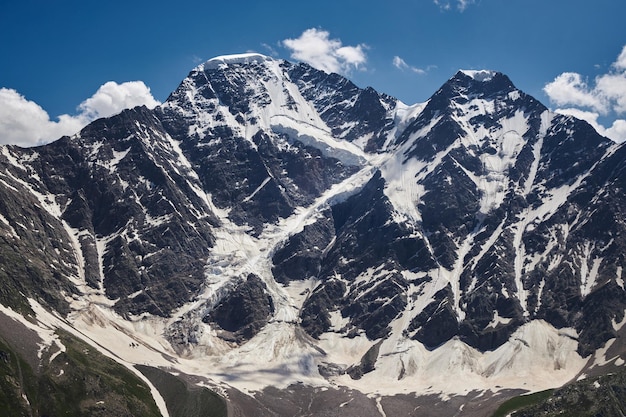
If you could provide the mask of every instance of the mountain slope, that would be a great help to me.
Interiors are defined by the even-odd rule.
[[[336,207],[333,213],[350,211],[345,240],[338,237],[322,266],[323,275],[334,288],[338,272],[343,276],[348,293],[355,289],[354,300],[373,291],[356,287],[372,285],[371,270],[378,270],[377,291],[370,296],[390,312],[382,322],[380,316],[374,321],[384,325],[399,317],[411,292],[433,294],[423,311],[409,303],[411,321],[403,330],[432,349],[456,336],[479,350],[492,350],[503,344],[520,325],[533,319],[544,319],[556,327],[575,327],[583,336],[579,350],[586,355],[615,335],[605,328],[614,319],[619,323],[623,316],[623,291],[614,264],[619,261],[619,241],[604,236],[601,254],[596,250],[598,229],[615,232],[623,227],[611,219],[620,219],[620,208],[603,204],[607,213],[597,213],[598,193],[608,192],[606,185],[612,183],[611,192],[622,193],[614,184],[619,173],[622,153],[583,122],[552,114],[535,100],[516,90],[505,76],[496,73],[478,81],[461,71],[434,95],[418,118],[397,138],[398,148],[380,167],[381,175],[374,176],[361,194]],[[611,284],[616,299],[611,308],[600,313],[594,306],[595,292]],[[602,321],[605,329],[587,340],[586,334],[599,328],[587,325],[590,320]],[[345,303],[345,290],[338,293],[333,304]],[[610,222],[599,227],[584,227],[589,221]],[[415,274],[413,280],[397,275],[401,270]],[[363,319],[362,308],[354,310],[352,319]],[[569,264],[579,266],[567,276],[565,270]],[[343,216],[338,214],[339,228],[345,228]],[[386,229],[401,229],[387,237]],[[566,290],[573,294],[562,302]],[[317,304],[316,296],[307,302]],[[342,309],[344,318],[351,313]],[[391,287],[382,284],[391,279]]]
[[[370,88],[362,89],[341,76],[255,54],[218,57],[195,68],[161,107],[151,110],[140,107],[94,122],[77,134],[38,148],[3,147],[0,154],[1,304],[55,327],[59,320],[123,362],[159,366],[250,391],[302,381],[313,386],[337,384],[386,395],[415,392],[425,395],[462,394],[495,387],[532,390],[557,386],[601,363],[604,347],[619,336],[626,306],[623,277],[625,148],[600,136],[585,122],[552,113],[539,102],[516,88],[505,75],[491,71],[459,71],[424,104],[409,106]]]

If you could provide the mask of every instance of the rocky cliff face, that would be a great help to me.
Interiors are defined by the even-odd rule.
[[[444,368],[471,373],[482,381],[505,380],[530,356],[543,355],[563,381],[582,369],[584,360],[617,336],[626,306],[623,272],[624,258],[625,148],[600,137],[587,123],[553,113],[515,87],[505,75],[488,71],[459,71],[424,104],[408,106],[370,88],[362,89],[336,74],[327,74],[306,66],[252,54],[215,58],[193,70],[162,106],[152,110],[137,108],[94,122],[78,134],[39,148],[2,147],[0,155],[0,302],[25,314],[32,313],[33,300],[76,324],[94,306],[118,316],[117,328],[144,328],[150,322],[169,355],[214,357],[214,366],[250,371],[278,367],[296,376],[351,384],[351,378],[432,379],[442,368],[429,369],[428,354],[450,359]],[[268,359],[258,363],[244,358],[269,354]],[[562,363],[573,354],[581,361]]]
[[[621,192],[614,184],[620,176],[623,153],[583,122],[550,113],[539,102],[517,90],[503,74],[493,73],[485,80],[460,72],[437,92],[419,115],[396,140],[390,156],[358,194],[333,207],[332,215],[337,236],[321,262],[320,287],[305,303],[316,316],[327,294],[320,289],[327,284],[335,288],[340,281],[343,287],[325,307],[326,316],[337,309],[356,328],[363,329],[372,340],[385,336],[388,323],[401,317],[410,324],[403,331],[433,349],[456,336],[479,350],[492,350],[502,345],[519,326],[533,319],[543,319],[557,327],[574,327],[581,333],[579,351],[587,355],[615,336],[611,321],[621,322],[624,310],[621,274],[615,265],[621,244],[607,235],[598,241],[598,232],[619,230],[620,208],[614,206],[601,214],[595,208],[603,194]],[[406,303],[412,292],[432,294],[422,311],[416,311],[414,303]],[[610,308],[599,311],[594,300],[603,291],[613,294]],[[374,325],[363,325],[371,314]],[[598,323],[588,327],[590,320]]]

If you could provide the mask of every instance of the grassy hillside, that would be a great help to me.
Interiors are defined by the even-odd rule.
[[[558,416],[579,417],[593,417],[597,416],[608,417],[623,417],[626,413],[626,369],[612,374],[590,378],[575,382],[559,389],[513,398],[502,404],[493,417],[502,417],[510,414],[514,417],[554,417]]]
[[[137,416],[154,417],[161,416],[148,386],[128,369],[101,354],[90,346],[67,333],[59,331],[58,335],[66,350],[57,355],[51,362],[44,356],[40,369],[34,369],[7,343],[0,338],[0,410],[4,410],[6,416],[30,416],[34,417],[57,416],[133,417]]]
[[[170,417],[227,417],[227,409],[225,400],[215,393],[206,388],[195,386],[191,386],[178,377],[156,368],[142,365],[135,366],[146,376],[159,391],[163,397],[166,403]]]

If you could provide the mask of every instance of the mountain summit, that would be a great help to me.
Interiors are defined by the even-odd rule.
[[[625,148],[597,134],[586,122],[554,113],[514,86],[506,75],[492,71],[459,71],[426,102],[410,106],[370,88],[360,88],[339,75],[257,54],[217,57],[193,69],[163,105],[151,110],[141,106],[92,123],[78,134],[38,148],[0,147],[0,269],[2,314],[46,340],[25,346],[51,362],[64,342],[49,336],[51,329],[64,329],[125,364],[149,365],[202,380],[234,395],[235,389],[250,392],[302,382],[305,387],[331,387],[339,397],[357,392],[386,396],[407,393],[431,402],[440,395],[458,395],[462,404],[478,404],[471,391],[536,390],[562,385],[582,372],[599,373],[624,363],[625,353],[620,343],[626,300],[623,276],[625,237]],[[273,399],[267,390],[254,398],[268,410]],[[0,326],[0,336],[10,344],[18,341]],[[239,392],[237,408],[252,400]]]

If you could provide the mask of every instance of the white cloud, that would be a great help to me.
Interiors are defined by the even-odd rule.
[[[604,135],[617,142],[621,142],[626,141],[626,120],[623,119],[619,119],[614,121],[611,127],[605,130]]]
[[[398,56],[394,56],[393,61],[392,61],[394,66],[399,69],[404,69],[408,68],[408,64],[401,58]]]
[[[124,109],[131,108],[142,105],[153,108],[160,104],[152,95],[149,88],[141,81],[134,81],[118,84],[111,80],[100,87],[94,95],[83,102],[78,107],[81,112],[81,114],[93,120],[102,117],[108,117],[118,113]]]
[[[328,31],[312,28],[304,31],[299,38],[293,39],[286,39],[282,41],[282,45],[291,50],[291,58],[304,62],[316,68],[327,72],[346,73],[355,68],[359,68],[365,65],[367,58],[365,52],[367,46],[363,44],[355,46],[343,46],[339,39],[330,39],[330,35]]]
[[[470,5],[475,3],[475,0],[458,0],[454,1],[446,0],[434,0],[434,3],[442,9],[442,10],[447,11],[452,9],[452,4],[455,3],[458,10],[462,12]]]
[[[559,111],[587,120],[591,124],[601,133],[610,138],[617,141],[626,141],[626,121],[616,117],[626,113],[626,45],[607,73],[597,76],[592,83],[587,82],[580,74],[572,72],[566,72],[559,75],[551,82],[545,85],[544,90],[552,103],[562,107]],[[605,127],[599,124],[598,119],[601,115],[615,118],[610,128]]]
[[[420,68],[408,65],[402,58],[398,56],[394,56],[392,63],[397,68],[404,71],[405,70],[409,70],[413,72],[421,75],[426,73],[426,71]]]
[[[275,47],[271,45],[266,43],[262,43],[261,46],[267,50],[268,50],[271,56],[275,57],[279,56],[279,54]]]
[[[596,85],[595,89],[599,95],[603,98],[607,106],[617,113],[626,113],[626,69],[625,72],[606,74],[596,79]]]
[[[51,122],[47,112],[37,104],[26,99],[16,91],[12,89],[0,88],[0,144],[16,144],[22,146],[35,146],[53,138],[80,129],[81,124],[70,118],[65,117],[57,122]]]
[[[544,90],[552,102],[558,105],[571,105],[591,108],[600,111],[606,111],[602,98],[598,94],[588,87],[587,83],[583,79],[579,73],[565,72],[556,77],[553,81],[545,85]]]
[[[57,121],[51,120],[47,112],[36,103],[27,99],[15,90],[6,88],[0,88],[0,144],[14,144],[26,147],[40,145],[57,139],[65,135],[71,135],[76,133],[90,122],[101,117],[107,117],[118,113],[124,109],[142,105],[152,108],[159,104],[151,94],[149,89],[141,80],[119,84],[112,82],[107,82],[98,89],[95,94],[80,104],[77,109],[79,113],[75,115],[59,115]]]
[[[624,46],[617,60],[613,65],[616,69],[616,70],[621,71],[626,70],[626,46]]]

